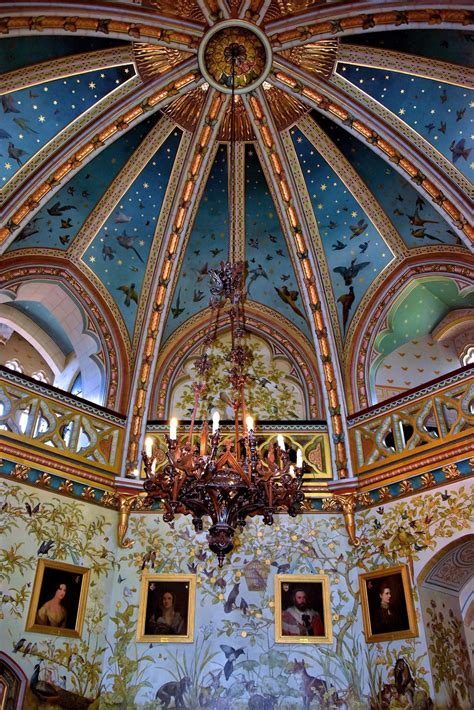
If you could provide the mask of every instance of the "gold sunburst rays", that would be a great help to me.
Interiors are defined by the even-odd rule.
[[[289,61],[303,68],[308,72],[328,79],[332,74],[335,68],[338,54],[339,39],[326,39],[318,42],[314,42],[281,51],[279,54]]]
[[[138,72],[143,81],[148,81],[178,65],[178,64],[191,56],[192,54],[175,48],[149,44],[147,43],[137,42],[133,44],[133,54]]]

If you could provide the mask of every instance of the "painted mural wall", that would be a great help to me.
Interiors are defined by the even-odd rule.
[[[474,523],[468,482],[454,482],[447,493],[435,490],[365,511],[358,516],[359,548],[349,547],[341,515],[317,514],[296,518],[280,517],[272,529],[255,520],[248,523],[229,562],[221,571],[205,544],[205,534],[196,537],[187,518],[177,519],[172,530],[153,513],[132,515],[128,535],[136,541],[133,549],[115,549],[116,513],[6,480],[0,482],[1,590],[1,647],[31,676],[40,661],[40,678],[61,686],[63,691],[96,700],[91,708],[164,708],[169,694],[169,707],[268,710],[348,707],[357,710],[431,706],[427,698],[434,695],[418,594],[413,590],[419,637],[365,644],[358,583],[359,574],[402,563],[407,564],[412,580],[447,542],[465,535]],[[73,639],[24,631],[38,559],[72,563],[92,569],[82,639]],[[275,643],[274,574],[321,574],[328,575],[333,642],[329,644]],[[141,578],[147,573],[170,574],[181,573],[196,574],[194,643],[136,642]],[[406,661],[412,681],[398,693],[393,669],[400,656]],[[28,708],[45,708],[30,691]],[[184,678],[182,704],[173,693]],[[441,649],[439,653],[459,655],[459,648]]]

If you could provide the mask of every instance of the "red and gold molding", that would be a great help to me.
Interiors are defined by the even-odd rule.
[[[264,108],[256,94],[252,94],[247,100],[248,109],[252,112],[254,126],[259,132],[271,166],[275,182],[279,190],[288,222],[293,236],[305,281],[314,321],[320,349],[324,379],[327,393],[334,440],[337,470],[340,478],[345,478],[349,475],[347,458],[337,381],[331,354],[330,347],[320,301],[316,290],[314,273],[308,255],[308,248],[304,238],[302,228],[289,183],[286,177],[281,160],[277,152],[272,133],[266,119]]]
[[[124,39],[132,38],[136,40],[152,41],[190,51],[196,51],[200,41],[198,34],[202,34],[202,26],[196,25],[195,32],[191,33],[172,26],[177,24],[176,18],[166,18],[158,15],[154,18],[157,25],[151,24],[98,17],[90,17],[94,10],[88,5],[88,16],[80,16],[78,13],[87,11],[85,5],[75,8],[76,15],[16,15],[20,4],[3,7],[2,12],[6,14],[0,18],[0,34],[6,35],[10,33],[54,31],[56,33],[95,33],[113,36]],[[112,14],[110,10],[101,7],[98,12]]]
[[[390,27],[404,27],[412,25],[419,27],[430,27],[442,25],[455,26],[459,28],[471,26],[474,20],[473,13],[468,10],[448,8],[418,9],[407,10],[403,8],[407,3],[400,3],[400,10],[395,10],[366,13],[341,15],[346,9],[342,8],[338,12],[331,7],[331,18],[317,20],[321,13],[319,7],[312,12],[294,16],[290,18],[285,18],[284,25],[281,20],[268,23],[265,28],[267,34],[271,39],[274,49],[285,49],[289,47],[330,36],[367,30],[386,29]]]
[[[193,198],[198,188],[199,175],[210,152],[210,146],[217,129],[218,119],[223,107],[227,102],[227,97],[215,91],[213,97],[210,99],[204,120],[199,131],[187,172],[178,200],[168,241],[166,253],[159,277],[159,284],[154,299],[150,321],[148,325],[143,351],[142,360],[140,364],[135,399],[133,406],[127,461],[132,463],[138,459],[140,441],[149,382],[151,375],[156,343],[166,295],[173,268],[173,263],[176,257],[186,220],[192,209]]]
[[[419,187],[425,191],[431,201],[441,206],[448,216],[462,232],[466,235],[470,242],[474,244],[474,228],[460,211],[426,175],[407,157],[402,155],[392,144],[361,120],[351,115],[349,111],[320,91],[305,85],[286,72],[278,69],[272,72],[271,76],[274,81],[306,99],[317,108],[326,112],[339,121],[349,126],[369,143],[386,155],[389,160],[401,168]]]

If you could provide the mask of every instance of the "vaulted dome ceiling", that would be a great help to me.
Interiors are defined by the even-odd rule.
[[[26,337],[29,325],[59,342],[72,342],[79,331],[97,342],[95,366],[105,373],[101,396],[95,379],[89,386],[93,396],[135,418],[137,436],[144,419],[167,415],[170,400],[160,395],[169,384],[187,376],[186,359],[199,344],[208,315],[207,272],[226,258],[246,260],[249,322],[256,337],[266,337],[271,360],[287,360],[286,376],[300,394],[306,381],[312,393],[294,416],[328,419],[337,438],[341,415],[454,370],[460,363],[454,345],[435,341],[434,328],[452,312],[472,309],[472,228],[468,222],[474,164],[468,123],[474,104],[468,88],[473,85],[471,13],[446,1],[429,10],[426,3],[287,2],[283,0],[203,0],[40,4],[26,1],[3,4],[0,25],[1,90],[0,141],[2,282],[0,318]],[[236,147],[234,162],[230,162],[229,58],[226,49],[231,42],[239,45]],[[84,378],[87,370],[80,344],[74,349]],[[229,166],[234,170],[235,193],[229,198]],[[65,296],[52,299],[50,288],[60,285]],[[69,317],[78,306],[84,322]]]

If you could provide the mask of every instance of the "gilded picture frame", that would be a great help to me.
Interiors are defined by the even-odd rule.
[[[141,583],[137,635],[137,642],[180,643],[192,643],[194,639],[194,627],[196,584],[196,574],[143,574]]]
[[[399,565],[388,568],[380,568],[369,573],[359,574],[359,586],[362,609],[365,639],[367,643],[387,641],[418,637],[418,629],[408,566],[404,565]]]
[[[331,613],[329,579],[327,575],[302,575],[284,574],[274,576],[275,606],[275,642],[280,643],[303,644],[331,644],[333,638]]]
[[[40,559],[37,566],[25,630],[38,633],[79,638],[82,632],[88,590],[90,579],[90,570],[79,566],[46,559]]]

